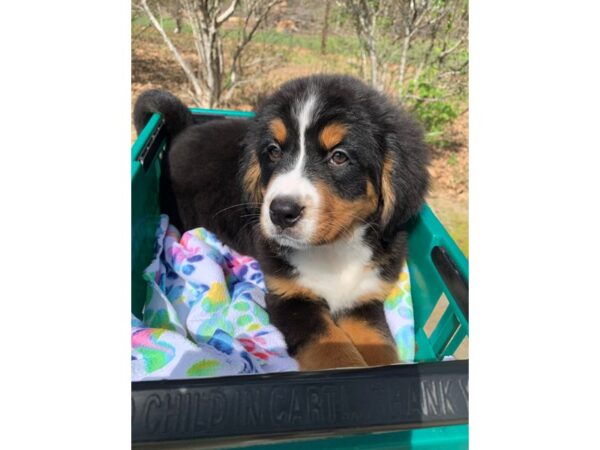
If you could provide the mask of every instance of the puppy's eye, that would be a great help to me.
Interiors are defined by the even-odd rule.
[[[273,143],[268,146],[267,149],[268,154],[271,161],[275,162],[281,159],[283,155],[283,151],[281,149],[278,145]]]
[[[335,150],[337,151],[334,151],[329,160],[330,163],[334,165],[339,166],[343,165],[348,162],[349,158],[347,154],[344,152],[340,150]]]

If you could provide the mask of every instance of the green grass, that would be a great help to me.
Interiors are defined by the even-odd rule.
[[[463,212],[459,214],[455,214],[450,220],[446,220],[449,232],[456,243],[467,258],[468,258],[469,254],[468,221],[468,217],[465,216]]]
[[[132,35],[134,36],[141,31],[145,27],[152,26],[148,17],[144,15],[136,17],[132,20]],[[162,23],[164,30],[168,33],[172,33],[175,28],[175,21],[170,18],[165,18]],[[187,22],[183,21],[182,25],[181,34],[191,34],[192,32],[191,26]]]
[[[321,36],[313,34],[287,33],[280,33],[274,30],[264,30],[256,32],[254,42],[285,47],[299,47],[320,54],[321,42]],[[350,57],[355,57],[360,51],[358,39],[354,36],[342,37],[343,36],[329,35],[327,43],[327,52],[333,54]]]
[[[428,199],[428,203],[434,212],[446,229],[463,253],[468,259],[469,253],[469,234],[468,209],[464,206],[456,202],[451,197],[443,196]]]
[[[252,42],[283,47],[294,48],[299,47],[320,54],[321,40],[321,36],[313,34],[289,33],[280,33],[272,29],[260,30],[255,33]],[[354,57],[359,54],[360,50],[358,39],[354,36],[342,37],[344,36],[329,35],[327,43],[327,52],[330,53],[350,57]],[[132,21],[133,36],[145,27],[151,25],[149,20],[145,15],[136,17]],[[175,20],[166,17],[163,21],[163,27],[167,33],[172,33],[175,28]],[[223,35],[225,40],[237,40],[237,29],[225,29]],[[191,34],[192,30],[189,24],[184,21],[181,30],[182,34]]]
[[[319,33],[306,34],[298,33],[280,33],[273,29],[258,30],[253,37],[253,42],[281,47],[294,48],[302,48],[315,53],[320,57],[321,37]],[[327,53],[356,59],[360,54],[360,44],[358,38],[352,34],[341,36],[330,34],[327,41]],[[415,39],[412,44],[409,59],[409,64],[414,64],[421,59],[422,55],[427,51],[429,44]],[[144,28],[151,25],[146,15],[139,15],[132,19],[133,36]],[[456,52],[449,57],[457,65],[463,62],[468,56],[468,52]],[[175,21],[170,18],[165,18],[162,23],[166,33],[172,33],[175,28]],[[237,40],[237,29],[224,29],[224,40]],[[192,34],[192,28],[187,22],[183,21],[181,34]],[[400,42],[393,46],[400,50]],[[442,49],[436,49],[434,53],[438,52]]]

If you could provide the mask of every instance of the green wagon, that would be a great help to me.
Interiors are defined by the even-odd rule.
[[[132,440],[135,446],[156,445],[171,448],[223,448],[302,449],[310,447],[317,449],[358,448],[373,449],[468,449],[468,359],[441,361],[454,355],[468,337],[468,261],[426,204],[420,215],[410,225],[408,266],[410,271],[417,347],[416,363],[383,367],[228,377],[188,380],[153,381],[132,383]],[[152,258],[155,232],[159,217],[158,196],[161,154],[169,143],[161,115],[154,114],[132,147],[132,313],[140,315],[145,300],[146,286],[141,274]],[[237,111],[192,109],[195,122],[201,123],[218,118],[252,118],[254,113]]]

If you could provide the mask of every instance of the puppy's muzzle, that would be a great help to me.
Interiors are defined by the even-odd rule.
[[[279,196],[272,201],[269,207],[269,214],[271,221],[282,229],[293,227],[301,218],[304,211],[304,207],[296,198],[287,196]]]

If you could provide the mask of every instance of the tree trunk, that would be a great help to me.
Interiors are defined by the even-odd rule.
[[[371,17],[371,22],[368,33],[368,44],[369,54],[371,66],[371,82],[374,87],[378,89],[382,89],[380,83],[378,69],[379,71],[379,61],[377,52],[375,39],[376,33],[376,16],[373,14]]]
[[[327,42],[329,27],[329,18],[330,12],[331,0],[326,0],[324,21],[322,30],[321,43],[321,54],[325,55],[326,53]]]
[[[195,95],[202,98],[203,90],[198,81],[192,69],[182,57],[175,46],[166,33],[161,25],[148,6],[146,0],[141,0],[142,5],[151,22],[162,37],[165,43],[183,70],[188,80],[192,85]]]
[[[140,0],[144,10],[183,70],[193,89],[192,95],[194,102],[201,106],[212,107],[218,106],[225,91],[225,80],[241,74],[241,65],[240,56],[243,50],[250,40],[271,9],[283,0],[258,0],[247,3],[250,5],[246,11],[246,18],[244,28],[244,35],[235,52],[230,73],[224,69],[224,57],[222,36],[219,30],[223,23],[231,17],[241,0],[228,0],[228,7],[224,10],[220,10],[225,2],[221,0],[179,0],[177,7],[173,12],[173,17],[176,22],[176,29],[181,30],[183,22],[181,15],[185,15],[186,21],[191,27],[194,45],[198,58],[198,65],[193,68],[184,60],[158,20],[147,5],[148,0]],[[252,17],[254,22],[248,34],[246,29]],[[236,78],[235,82],[240,83]]]
[[[369,48],[369,52],[371,71],[371,82],[372,86],[378,88],[377,65],[377,56],[374,47],[370,46]]]
[[[207,89],[206,104],[210,109],[218,103],[220,96],[220,79],[222,63],[222,49],[217,31],[213,25],[200,30],[202,37],[200,40],[201,56],[199,63],[199,71],[203,74],[203,78]]]
[[[223,58],[223,54],[221,38],[218,31],[218,25],[215,11],[211,11],[207,8],[193,9],[191,3],[186,3],[186,7],[190,21],[198,55],[198,73],[202,82],[204,89],[203,95],[201,99],[203,106],[211,108],[219,104],[222,86]]]
[[[371,77],[371,83],[373,87],[379,88],[378,73],[377,74],[378,65],[378,61],[377,54],[375,46],[374,37],[371,30],[368,37],[367,48],[370,61]]]
[[[410,47],[411,35],[410,30],[407,30],[403,42],[400,64],[399,79],[398,96],[400,101],[402,101],[404,94],[404,84],[408,52]]]
[[[362,79],[366,79],[367,69],[367,65],[365,49],[361,45],[361,67],[360,65],[361,71],[361,77]]]

